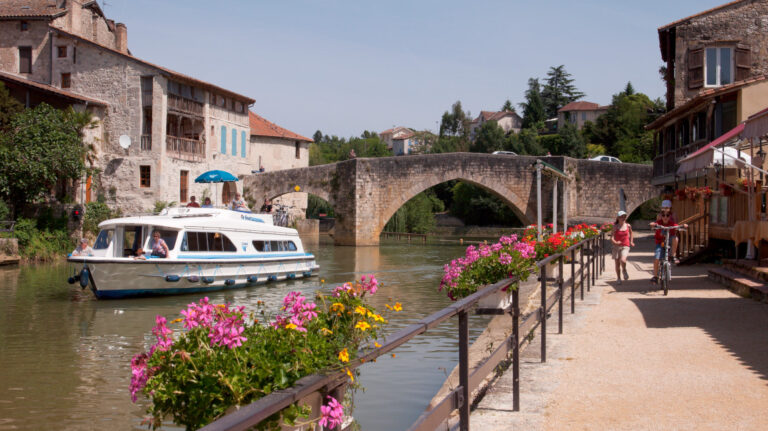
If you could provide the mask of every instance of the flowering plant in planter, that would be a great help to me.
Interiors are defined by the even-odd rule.
[[[700,196],[700,192],[699,188],[695,187],[685,187],[685,193],[688,199],[693,201],[697,200]]]
[[[599,229],[601,231],[599,232],[607,233],[612,231],[614,226],[613,223],[607,222],[601,225]]]
[[[723,196],[731,196],[733,193],[733,189],[730,185],[725,183],[721,183],[720,186],[721,192]]]
[[[260,300],[257,312],[247,316],[243,307],[234,307],[228,304],[212,304],[205,298],[181,311],[182,317],[169,323],[184,325],[176,337],[164,317],[158,315],[152,332],[157,342],[146,352],[137,354],[131,362],[132,376],[130,388],[133,402],[140,393],[149,398],[150,425],[154,428],[161,426],[163,419],[171,417],[175,423],[190,429],[199,428],[223,415],[233,408],[250,403],[274,391],[291,387],[299,378],[323,371],[344,370],[354,382],[354,373],[345,365],[355,358],[360,347],[377,338],[378,330],[388,321],[365,302],[365,296],[375,294],[379,282],[371,275],[356,282],[336,287],[331,294],[318,293],[314,302],[310,302],[299,292],[291,292],[283,300],[282,312],[270,320]],[[281,417],[290,426],[300,417],[307,417],[309,409],[295,404],[259,424],[259,429],[279,429]],[[328,397],[319,418],[323,426],[334,427],[343,419],[343,408],[338,400]],[[389,309],[399,310],[401,305],[397,304]]]
[[[675,190],[675,195],[678,200],[686,200],[687,196],[686,191],[685,189],[679,189]]]
[[[439,290],[445,289],[448,296],[454,301],[476,292],[478,287],[496,282],[502,279],[517,276],[522,281],[526,281],[534,265],[536,253],[534,246],[526,241],[519,241],[517,235],[502,236],[499,242],[491,245],[469,246],[464,257],[453,260],[444,266],[444,275],[441,281]]]
[[[708,186],[704,186],[704,187],[699,188],[699,192],[704,199],[710,199],[713,193],[712,189]]]
[[[739,185],[743,190],[748,191],[749,191],[755,187],[755,183],[752,181],[746,178],[740,178],[737,180]]]

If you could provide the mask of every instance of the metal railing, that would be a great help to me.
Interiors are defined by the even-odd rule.
[[[0,232],[14,232],[14,227],[16,222],[11,220],[12,221],[0,221]]]
[[[405,238],[409,242],[415,238],[419,239],[421,242],[426,243],[427,241],[427,234],[412,233],[402,232],[390,232],[382,231],[380,235],[381,238],[393,238],[399,240]]]
[[[167,144],[166,149],[169,156],[190,161],[201,161],[205,159],[205,143],[201,141],[173,136],[167,136],[166,141]]]
[[[168,108],[171,109],[202,116],[203,114],[204,105],[202,103],[189,99],[180,96],[169,94],[167,98],[168,104]]]
[[[575,313],[575,296],[578,277],[581,301],[584,299],[584,287],[589,291],[605,268],[605,236],[602,232],[598,237],[583,240],[561,253],[550,256],[536,263],[538,268],[541,291],[541,304],[538,310],[528,315],[520,322],[520,303],[518,289],[512,290],[512,304],[506,309],[476,309],[478,314],[511,314],[513,321],[512,334],[486,359],[470,375],[469,364],[469,311],[481,300],[517,282],[517,278],[506,279],[480,289],[473,294],[387,337],[381,346],[368,352],[362,352],[355,362],[348,365],[353,369],[391,351],[453,317],[458,316],[459,360],[459,384],[432,409],[423,413],[408,431],[435,430],[455,409],[459,411],[459,430],[469,431],[470,407],[470,395],[498,365],[512,354],[513,389],[513,411],[520,411],[520,362],[519,357],[520,349],[528,340],[527,335],[541,327],[541,361],[546,362],[547,315],[553,308],[558,305],[558,333],[563,333],[563,310],[565,286],[563,275],[566,255],[570,257],[571,276],[570,284],[571,313]],[[333,395],[343,391],[348,378],[345,372],[338,371],[327,375],[312,375],[299,379],[293,387],[276,391],[215,421],[201,429],[207,431],[222,431],[247,430],[283,409],[315,392]],[[552,262],[558,262],[559,275],[554,281],[558,289],[547,297],[547,265]],[[576,270],[576,251],[580,251],[579,270]]]

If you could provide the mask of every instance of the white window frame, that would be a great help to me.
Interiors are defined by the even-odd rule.
[[[707,46],[704,50],[704,87],[712,88],[730,84],[735,82],[735,69],[734,48],[731,46],[719,46]],[[720,58],[721,54],[721,49],[725,49],[723,48],[730,50],[730,73],[731,81],[725,84],[721,83],[721,73],[722,66]],[[716,67],[715,84],[708,84],[708,71],[707,66],[708,64],[707,57],[709,49],[714,49],[716,54]]]

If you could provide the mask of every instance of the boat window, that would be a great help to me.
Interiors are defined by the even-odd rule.
[[[125,226],[123,236],[123,257],[135,256],[136,252],[141,246],[143,236],[142,235],[142,226]]]
[[[156,229],[153,231],[160,231],[161,237],[166,243],[169,249],[169,250],[173,250],[178,236],[178,231],[172,230],[168,230]],[[147,249],[152,245],[152,239],[150,237]]]
[[[224,252],[236,252],[236,247],[227,236],[217,232],[185,232],[184,238],[182,242],[182,251],[201,252],[213,251]]]
[[[268,241],[264,241],[254,240],[252,243],[256,251],[262,252],[265,251],[269,251],[269,243]]]
[[[93,248],[96,250],[107,249],[112,241],[114,233],[113,228],[108,230],[101,230],[96,240]]]
[[[270,241],[270,247],[271,251],[281,251],[281,249],[279,245],[280,241]]]
[[[295,251],[298,249],[293,241],[286,241],[286,248],[285,246],[286,251]]]

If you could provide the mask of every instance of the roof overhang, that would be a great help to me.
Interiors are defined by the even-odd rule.
[[[4,72],[0,72],[0,81],[9,81],[22,86],[39,91],[54,95],[80,104],[104,106],[109,106],[106,102],[80,95],[76,93],[48,85],[35,82]]]

